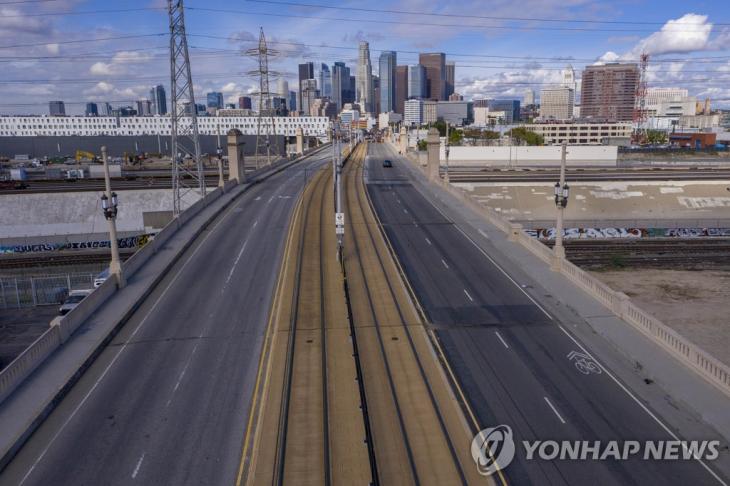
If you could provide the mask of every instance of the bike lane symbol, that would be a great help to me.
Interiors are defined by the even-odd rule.
[[[567,356],[568,359],[573,362],[577,370],[586,375],[593,374],[601,374],[602,371],[599,365],[589,356],[583,353],[575,351],[571,351]]]

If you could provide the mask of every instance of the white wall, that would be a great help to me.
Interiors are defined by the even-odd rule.
[[[502,146],[464,147],[450,146],[449,165],[458,166],[559,166],[561,158],[561,146]],[[567,165],[574,166],[606,166],[615,167],[617,163],[617,146],[568,146],[567,151]],[[442,145],[440,157],[442,165],[445,165],[445,149]]]

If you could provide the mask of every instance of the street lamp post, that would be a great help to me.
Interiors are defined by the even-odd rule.
[[[104,171],[105,183],[105,192],[101,198],[102,209],[105,219],[109,221],[109,226],[111,253],[111,262],[109,268],[111,275],[114,275],[117,281],[118,288],[123,288],[126,284],[120,260],[115,219],[116,219],[118,208],[118,199],[116,193],[112,192],[106,146],[101,148]]]
[[[445,148],[446,164],[446,168],[445,175],[444,179],[446,183],[449,183],[449,155],[450,151],[449,134],[449,130],[450,124],[446,122],[446,139]]]
[[[218,185],[222,188],[225,184],[224,177],[223,160],[222,159],[223,151],[219,143],[216,149],[216,152],[218,165],[219,181]]]
[[[567,142],[562,143],[561,157],[560,178],[554,187],[554,200],[558,210],[555,237],[555,244],[553,250],[553,258],[552,269],[559,270],[565,257],[565,250],[563,244],[563,226],[564,210],[567,206],[569,195],[569,187],[565,180]]]

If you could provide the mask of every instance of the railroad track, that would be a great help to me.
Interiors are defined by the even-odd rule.
[[[50,254],[11,256],[4,256],[0,257],[0,269],[12,269],[42,267],[66,265],[75,265],[95,263],[105,263],[110,261],[111,257],[109,251],[76,252],[63,252]],[[130,257],[137,249],[132,250],[120,250],[120,257],[123,261]]]
[[[713,169],[698,169],[694,170],[682,169],[654,169],[618,170],[607,168],[602,169],[580,169],[568,170],[566,177],[569,181],[614,181],[618,180],[637,181],[699,180],[710,180],[725,181],[730,180],[730,171]],[[555,182],[559,176],[559,172],[555,170],[537,169],[475,170],[449,168],[449,181],[454,182],[525,182],[530,181]],[[445,175],[445,168],[441,168],[441,174]]]
[[[62,180],[28,180],[26,189],[0,189],[0,195],[15,194],[28,194],[70,192],[82,192],[101,191],[105,189],[104,179],[79,179],[74,181]],[[171,176],[151,176],[147,175],[131,178],[112,178],[112,186],[115,191],[122,190],[172,189]],[[218,175],[206,175],[206,186],[211,187],[218,185]]]

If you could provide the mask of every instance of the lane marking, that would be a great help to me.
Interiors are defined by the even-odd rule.
[[[449,269],[449,267],[447,263],[442,259],[441,260],[443,264],[446,269]]]
[[[469,300],[473,302],[474,300],[470,294],[468,293],[466,289],[463,289],[463,291],[465,294],[469,299]]]
[[[425,240],[429,245],[432,245],[431,240],[430,242],[429,238],[426,237]]]
[[[131,476],[133,480],[134,479],[135,479],[139,471],[145,456],[145,452],[140,457],[137,463]]]
[[[489,239],[489,236],[481,229],[476,230],[484,237],[484,238]]]
[[[226,285],[229,283],[236,268],[237,264],[238,264],[247,245],[248,239],[248,237],[244,242],[230,270],[226,279]]]
[[[495,331],[495,333],[498,338],[502,343],[506,349],[509,349],[509,346],[498,331]]]
[[[547,396],[543,397],[545,401],[555,414],[558,418],[563,424],[566,424],[566,422],[560,414],[555,407],[550,401]]]
[[[643,403],[620,381],[604,366],[574,337],[561,325],[557,326],[587,355],[600,367],[603,372],[607,375],[642,409],[666,432],[675,440],[680,441],[679,437],[667,426]],[[714,472],[701,458],[694,456],[694,459],[698,461],[720,484],[727,486],[727,483]]]
[[[403,209],[404,213],[407,214],[408,214],[408,210],[407,209]]]
[[[258,218],[254,223],[252,228],[255,228],[256,227],[258,223]]]

